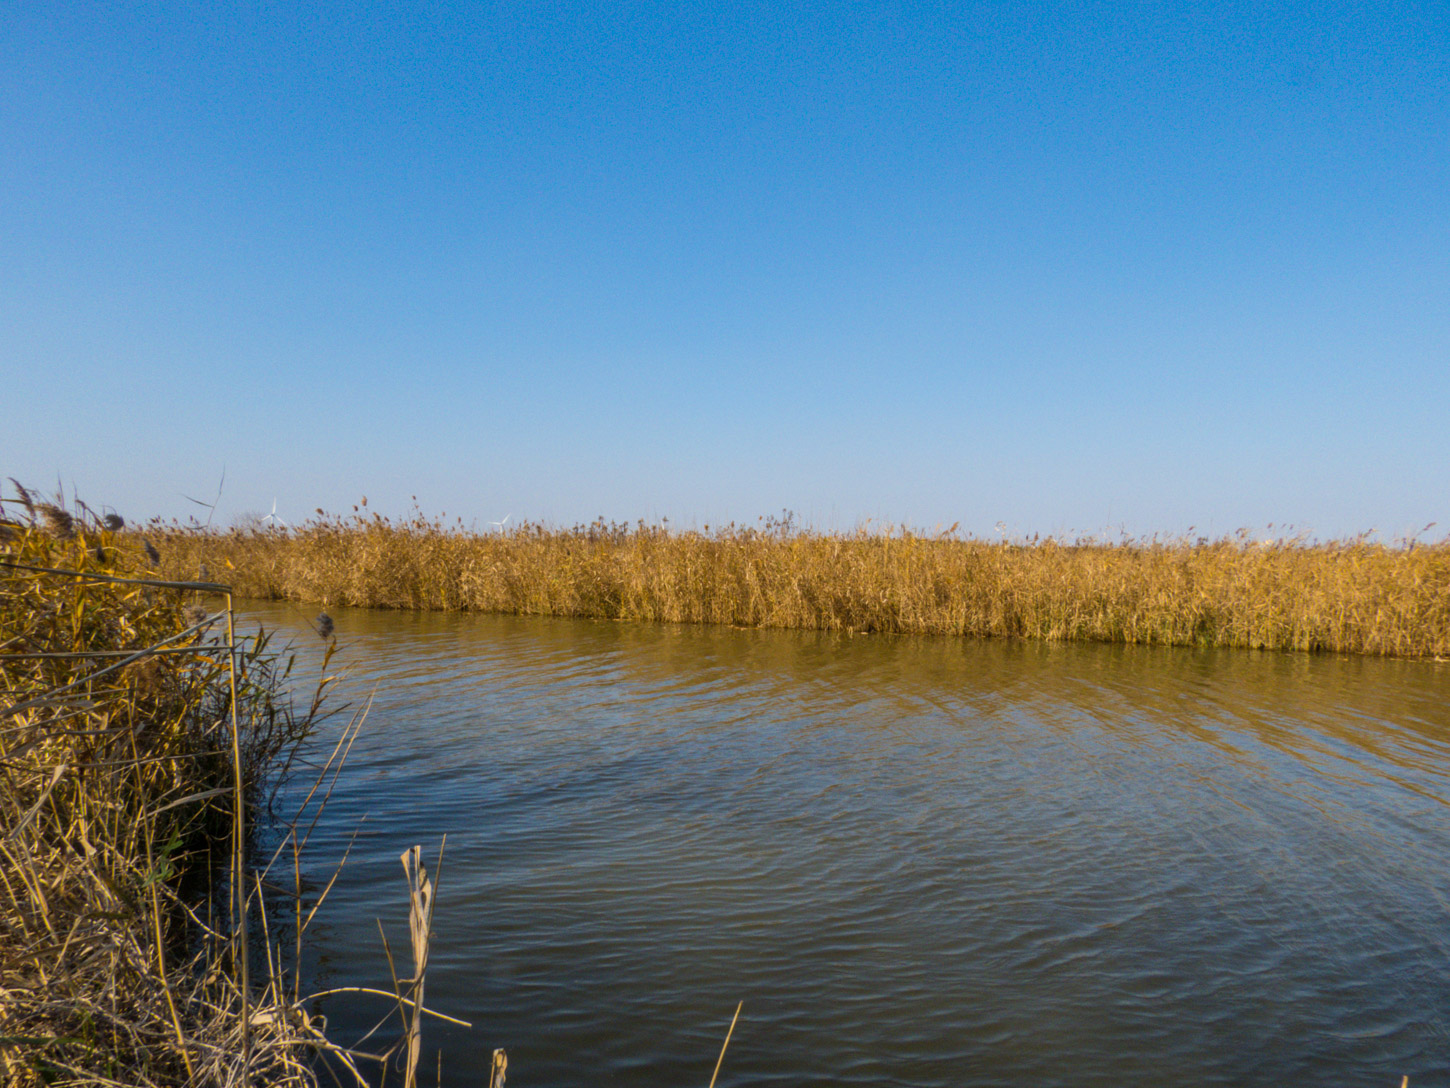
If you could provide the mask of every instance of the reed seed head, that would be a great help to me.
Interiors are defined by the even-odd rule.
[[[73,536],[75,531],[74,518],[68,512],[53,504],[45,503],[38,506],[41,517],[47,528],[53,535],[62,539],[68,539]]]
[[[125,525],[125,520],[118,514],[113,512],[105,515],[103,522],[105,528],[109,531],[114,532],[118,532],[124,529]]]
[[[320,636],[325,639],[332,637],[334,633],[334,622],[330,616],[324,611],[318,614],[316,621],[318,631]]]
[[[25,507],[32,520],[35,518],[35,508],[29,491],[14,478],[12,477],[8,479],[15,488],[21,502]]]

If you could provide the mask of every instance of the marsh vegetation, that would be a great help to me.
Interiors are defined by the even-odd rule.
[[[380,608],[463,611],[853,632],[886,632],[1415,656],[1450,655],[1450,542],[1387,544],[1366,537],[1320,542],[1299,535],[1263,542],[1245,531],[1230,537],[994,540],[901,530],[822,532],[799,528],[789,515],[756,524],[681,530],[665,525],[596,522],[564,529],[524,523],[502,532],[476,532],[423,515],[399,522],[358,508],[348,516],[323,515],[295,529],[256,522],[223,532],[173,525],[153,528],[168,574],[194,576],[201,568],[222,571],[244,597]]]
[[[347,724],[311,788],[302,787],[286,820],[266,819],[302,742],[322,719],[330,643],[310,703],[295,711],[285,682],[294,658],[274,652],[264,632],[237,638],[225,585],[157,577],[155,544],[77,502],[70,509],[21,489],[0,513],[0,1081],[7,1085],[314,1086],[326,1061],[361,1084],[354,1060],[371,1057],[334,1046],[311,1015],[298,970],[308,925],[327,890],[304,892],[302,858],[307,836],[360,720]],[[406,1036],[382,1057],[409,1050],[407,1084],[415,1083],[417,1023],[431,909],[431,886],[415,862],[409,883],[428,887],[428,920],[412,936],[417,971],[393,993]]]

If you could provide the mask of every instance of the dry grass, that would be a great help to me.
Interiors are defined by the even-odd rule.
[[[1407,656],[1450,656],[1450,543],[1381,545],[1365,538],[1319,543],[1297,538],[1263,544],[1242,533],[1229,538],[1001,542],[899,531],[834,533],[796,531],[789,516],[756,526],[680,531],[661,526],[596,523],[562,530],[527,524],[505,533],[478,534],[419,516],[402,524],[358,510],[350,517],[322,516],[300,528],[270,531],[259,524],[222,533],[167,525],[150,529],[172,576],[194,575],[204,567],[223,573],[242,596],[369,607],[492,612],[772,627],[1274,649]]]
[[[239,647],[233,675],[226,613],[209,611],[199,593],[124,580],[150,574],[145,547],[125,539],[119,519],[37,502],[22,489],[13,515],[0,518],[0,907],[0,1078],[6,1085],[155,1085],[314,1084],[313,1055],[330,1047],[309,1019],[283,967],[284,949],[263,914],[262,888],[271,866],[240,867],[236,853],[241,813],[261,799],[272,774],[312,723],[278,695],[278,664],[261,637]],[[294,867],[301,844],[294,834],[282,837]],[[249,986],[245,950],[254,958]]]

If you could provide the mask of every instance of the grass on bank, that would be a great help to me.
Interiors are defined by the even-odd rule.
[[[506,532],[478,534],[419,515],[401,523],[357,509],[349,516],[324,515],[296,529],[257,524],[224,531],[155,524],[148,530],[163,548],[162,570],[179,577],[207,569],[224,573],[241,596],[366,607],[488,612],[865,632],[888,632],[1417,656],[1450,656],[1450,541],[1388,545],[1364,537],[1319,543],[1300,538],[1264,543],[1242,533],[1227,538],[989,541],[948,533],[928,535],[902,531],[827,533],[797,530],[789,516],[754,526],[678,531],[663,525],[596,523],[564,529],[525,524]]]
[[[38,502],[25,490],[0,516],[0,1081],[7,1085],[314,1085],[316,1054],[333,1049],[310,1019],[284,962],[297,958],[265,920],[262,886],[270,863],[239,867],[237,813],[258,804],[278,769],[312,725],[318,708],[296,715],[278,687],[284,668],[260,636],[238,646],[234,704],[226,616],[205,605],[199,593],[157,586],[146,548],[125,534],[120,519]],[[295,870],[301,844],[295,833],[285,834],[275,860]],[[245,906],[235,911],[233,875],[244,871]],[[289,934],[301,942],[301,898]]]

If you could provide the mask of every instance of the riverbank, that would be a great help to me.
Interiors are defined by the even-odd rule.
[[[229,613],[215,610],[215,587],[158,582],[142,545],[123,531],[121,520],[34,502],[22,491],[23,511],[0,519],[0,1016],[0,1080],[7,1085],[123,1084],[145,1086],[315,1085],[314,1056],[329,1046],[304,1013],[289,964],[296,958],[267,925],[261,889],[267,866],[247,861],[249,812],[259,807],[276,773],[309,730],[317,712],[294,714],[278,682],[287,665],[268,653],[264,637],[233,643]],[[300,908],[287,936],[301,946]]]
[[[193,577],[203,570],[222,571],[241,596],[329,605],[566,616],[650,622],[1307,651],[1415,657],[1450,656],[1450,543],[1386,545],[1363,538],[1319,543],[1299,539],[1262,543],[1244,534],[1225,538],[1000,542],[942,534],[797,531],[788,520],[696,531],[601,522],[561,530],[526,524],[505,533],[475,533],[422,517],[399,523],[360,510],[349,516],[323,516],[299,528],[211,531],[157,525],[147,530],[168,575]]]

